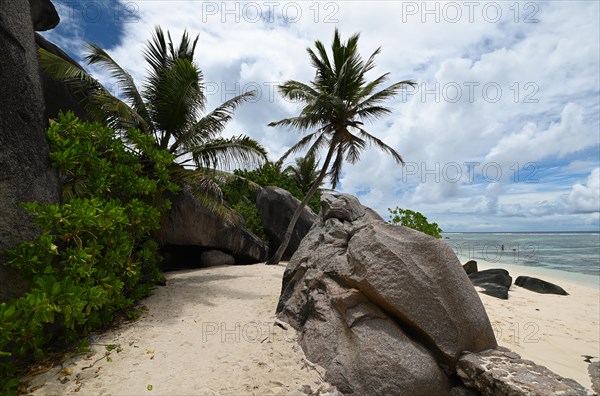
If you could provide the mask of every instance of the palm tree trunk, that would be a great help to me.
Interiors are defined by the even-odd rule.
[[[334,152],[336,148],[336,144],[332,142],[323,166],[318,177],[300,204],[296,209],[291,219],[281,244],[276,252],[265,264],[278,264],[281,260],[287,248],[297,221],[308,202],[311,199],[318,189],[326,175]]]

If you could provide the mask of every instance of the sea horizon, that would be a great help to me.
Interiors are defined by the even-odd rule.
[[[531,270],[535,268],[537,272],[542,271],[558,271],[592,277],[591,281],[596,284],[600,277],[600,232],[580,231],[571,232],[561,231],[540,231],[480,232],[442,232],[442,238],[453,250],[463,265],[466,261],[473,260],[500,266],[506,265]]]
[[[600,235],[600,231],[447,231],[449,232],[444,231],[441,235],[448,234],[596,234]]]

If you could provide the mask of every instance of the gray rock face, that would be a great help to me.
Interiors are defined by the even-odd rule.
[[[37,230],[19,206],[21,202],[34,201],[49,203],[59,202],[60,196],[60,186],[57,174],[51,167],[48,155],[49,149],[45,133],[45,122],[43,117],[44,105],[42,100],[32,22],[28,3],[23,1],[6,1],[0,8],[0,46],[2,53],[0,57],[0,86],[3,93],[0,98],[0,302],[15,297],[23,292],[22,286],[26,285],[17,273],[3,267],[3,251],[16,247],[21,241],[33,239]]]
[[[477,262],[475,260],[471,260],[469,261],[463,265],[463,268],[467,274],[468,275],[478,272]]]
[[[60,21],[59,16],[54,6],[50,0],[29,0],[30,12],[34,31],[44,31],[52,29],[57,26]]]
[[[280,245],[285,234],[289,223],[294,212],[301,202],[288,191],[278,187],[269,186],[263,188],[258,192],[256,200],[256,205],[259,211],[262,223],[268,238],[272,250],[276,251]],[[316,220],[317,217],[310,208],[306,207],[297,222],[293,233],[287,248],[283,256],[283,260],[289,260],[299,246],[301,241],[308,232]]]
[[[450,390],[447,376],[453,373],[460,353],[465,350],[481,351],[497,346],[489,320],[478,296],[450,247],[443,242],[412,229],[388,224],[372,210],[361,205],[355,197],[323,195],[321,219],[311,228],[285,270],[282,292],[277,310],[279,318],[288,322],[299,332],[301,344],[308,358],[327,369],[326,379],[345,394],[428,395],[447,395]]]
[[[86,95],[82,92],[75,92],[70,90],[66,83],[55,79],[46,74],[40,67],[39,72],[45,106],[44,120],[47,120],[52,118],[56,118],[60,111],[66,112],[70,110],[78,117],[83,120],[88,120],[89,118],[86,112],[83,104],[86,99]],[[57,56],[66,60],[78,68],[83,69],[80,65],[56,45],[48,41],[39,34],[35,33],[35,41],[38,48],[41,48]]]
[[[236,258],[236,262],[243,263],[255,263],[266,260],[268,256],[268,248],[262,240],[248,230],[241,224],[232,224],[225,221],[203,207],[186,187],[182,192],[172,199],[172,209],[162,218],[160,230],[156,234],[157,241],[163,246],[169,245],[196,246],[224,251]]]
[[[481,392],[473,388],[469,388],[462,386],[459,386],[451,388],[450,392],[450,396],[481,396]]]
[[[559,286],[549,282],[536,278],[524,276],[519,276],[515,281],[515,285],[522,287],[531,291],[544,294],[569,295],[564,289]]]
[[[588,373],[590,377],[592,384],[592,390],[598,394],[600,394],[600,362],[597,362],[599,361],[591,363],[588,367]]]
[[[232,256],[223,252],[216,250],[210,250],[201,254],[201,259],[200,259],[202,267],[207,267],[225,265],[230,265],[235,264],[235,258]]]
[[[548,396],[552,395],[575,396],[583,396],[588,394],[584,388],[574,380],[561,377],[543,366],[536,365],[533,361],[521,359],[520,355],[503,348],[476,353],[466,353],[459,359],[458,368],[458,374],[466,385],[477,389],[485,396]]]
[[[482,293],[502,299],[508,299],[508,292],[512,283],[512,278],[506,270],[502,269],[488,269],[490,270],[479,271],[468,275],[473,285],[483,288]]]

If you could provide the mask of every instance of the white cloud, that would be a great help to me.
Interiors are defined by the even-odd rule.
[[[590,174],[585,185],[577,183],[572,188],[572,189],[565,199],[565,204],[566,202],[569,211],[575,213],[581,213],[600,212],[600,168],[596,168]]]
[[[157,24],[170,31],[175,39],[186,29],[193,35],[200,34],[196,59],[211,90],[208,110],[247,87],[260,87],[261,100],[242,107],[226,132],[228,136],[245,132],[262,143],[276,159],[301,136],[294,132],[266,127],[269,122],[297,114],[298,106],[273,95],[273,85],[291,79],[310,81],[314,73],[305,50],[318,38],[328,47],[336,26],[345,37],[361,31],[360,50],[365,57],[381,45],[382,49],[370,78],[389,71],[391,81],[414,79],[420,88],[390,102],[393,116],[369,126],[368,130],[395,148],[413,168],[400,168],[378,150],[366,151],[357,166],[345,166],[340,190],[361,195],[361,200],[386,216],[386,207],[401,206],[423,211],[444,228],[463,229],[538,227],[556,229],[556,213],[562,213],[561,224],[585,227],[598,224],[598,219],[580,213],[597,204],[593,180],[577,184],[575,178],[598,167],[598,159],[588,153],[599,146],[598,104],[600,56],[598,40],[600,12],[598,2],[530,2],[526,9],[524,3],[489,2],[501,6],[501,17],[496,21],[493,7],[480,4],[471,9],[462,2],[349,1],[345,2],[279,2],[269,15],[267,2],[256,2],[264,19],[254,22],[248,2],[156,1],[137,1],[139,22],[126,24],[122,43],[109,53],[142,84],[145,69],[141,49]],[[542,171],[551,160],[556,173],[565,176],[560,186],[545,178],[531,185],[514,179],[516,162],[521,176],[529,174],[523,167],[532,161]],[[497,163],[503,177],[492,182],[494,167],[487,167],[488,174],[481,174],[485,164]],[[459,181],[445,172],[457,163],[462,173]],[[478,162],[474,174],[468,172],[466,162]],[[536,221],[521,222],[520,214]],[[97,75],[106,82],[105,73]]]

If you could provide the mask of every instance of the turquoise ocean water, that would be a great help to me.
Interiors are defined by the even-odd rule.
[[[463,263],[469,260],[479,260],[491,263],[496,263],[500,267],[504,264],[521,267],[525,269],[534,267],[538,270],[549,270],[586,275],[586,278],[592,277],[600,279],[600,233],[583,232],[579,233],[553,232],[549,233],[443,233],[444,241],[450,245],[459,259]]]

